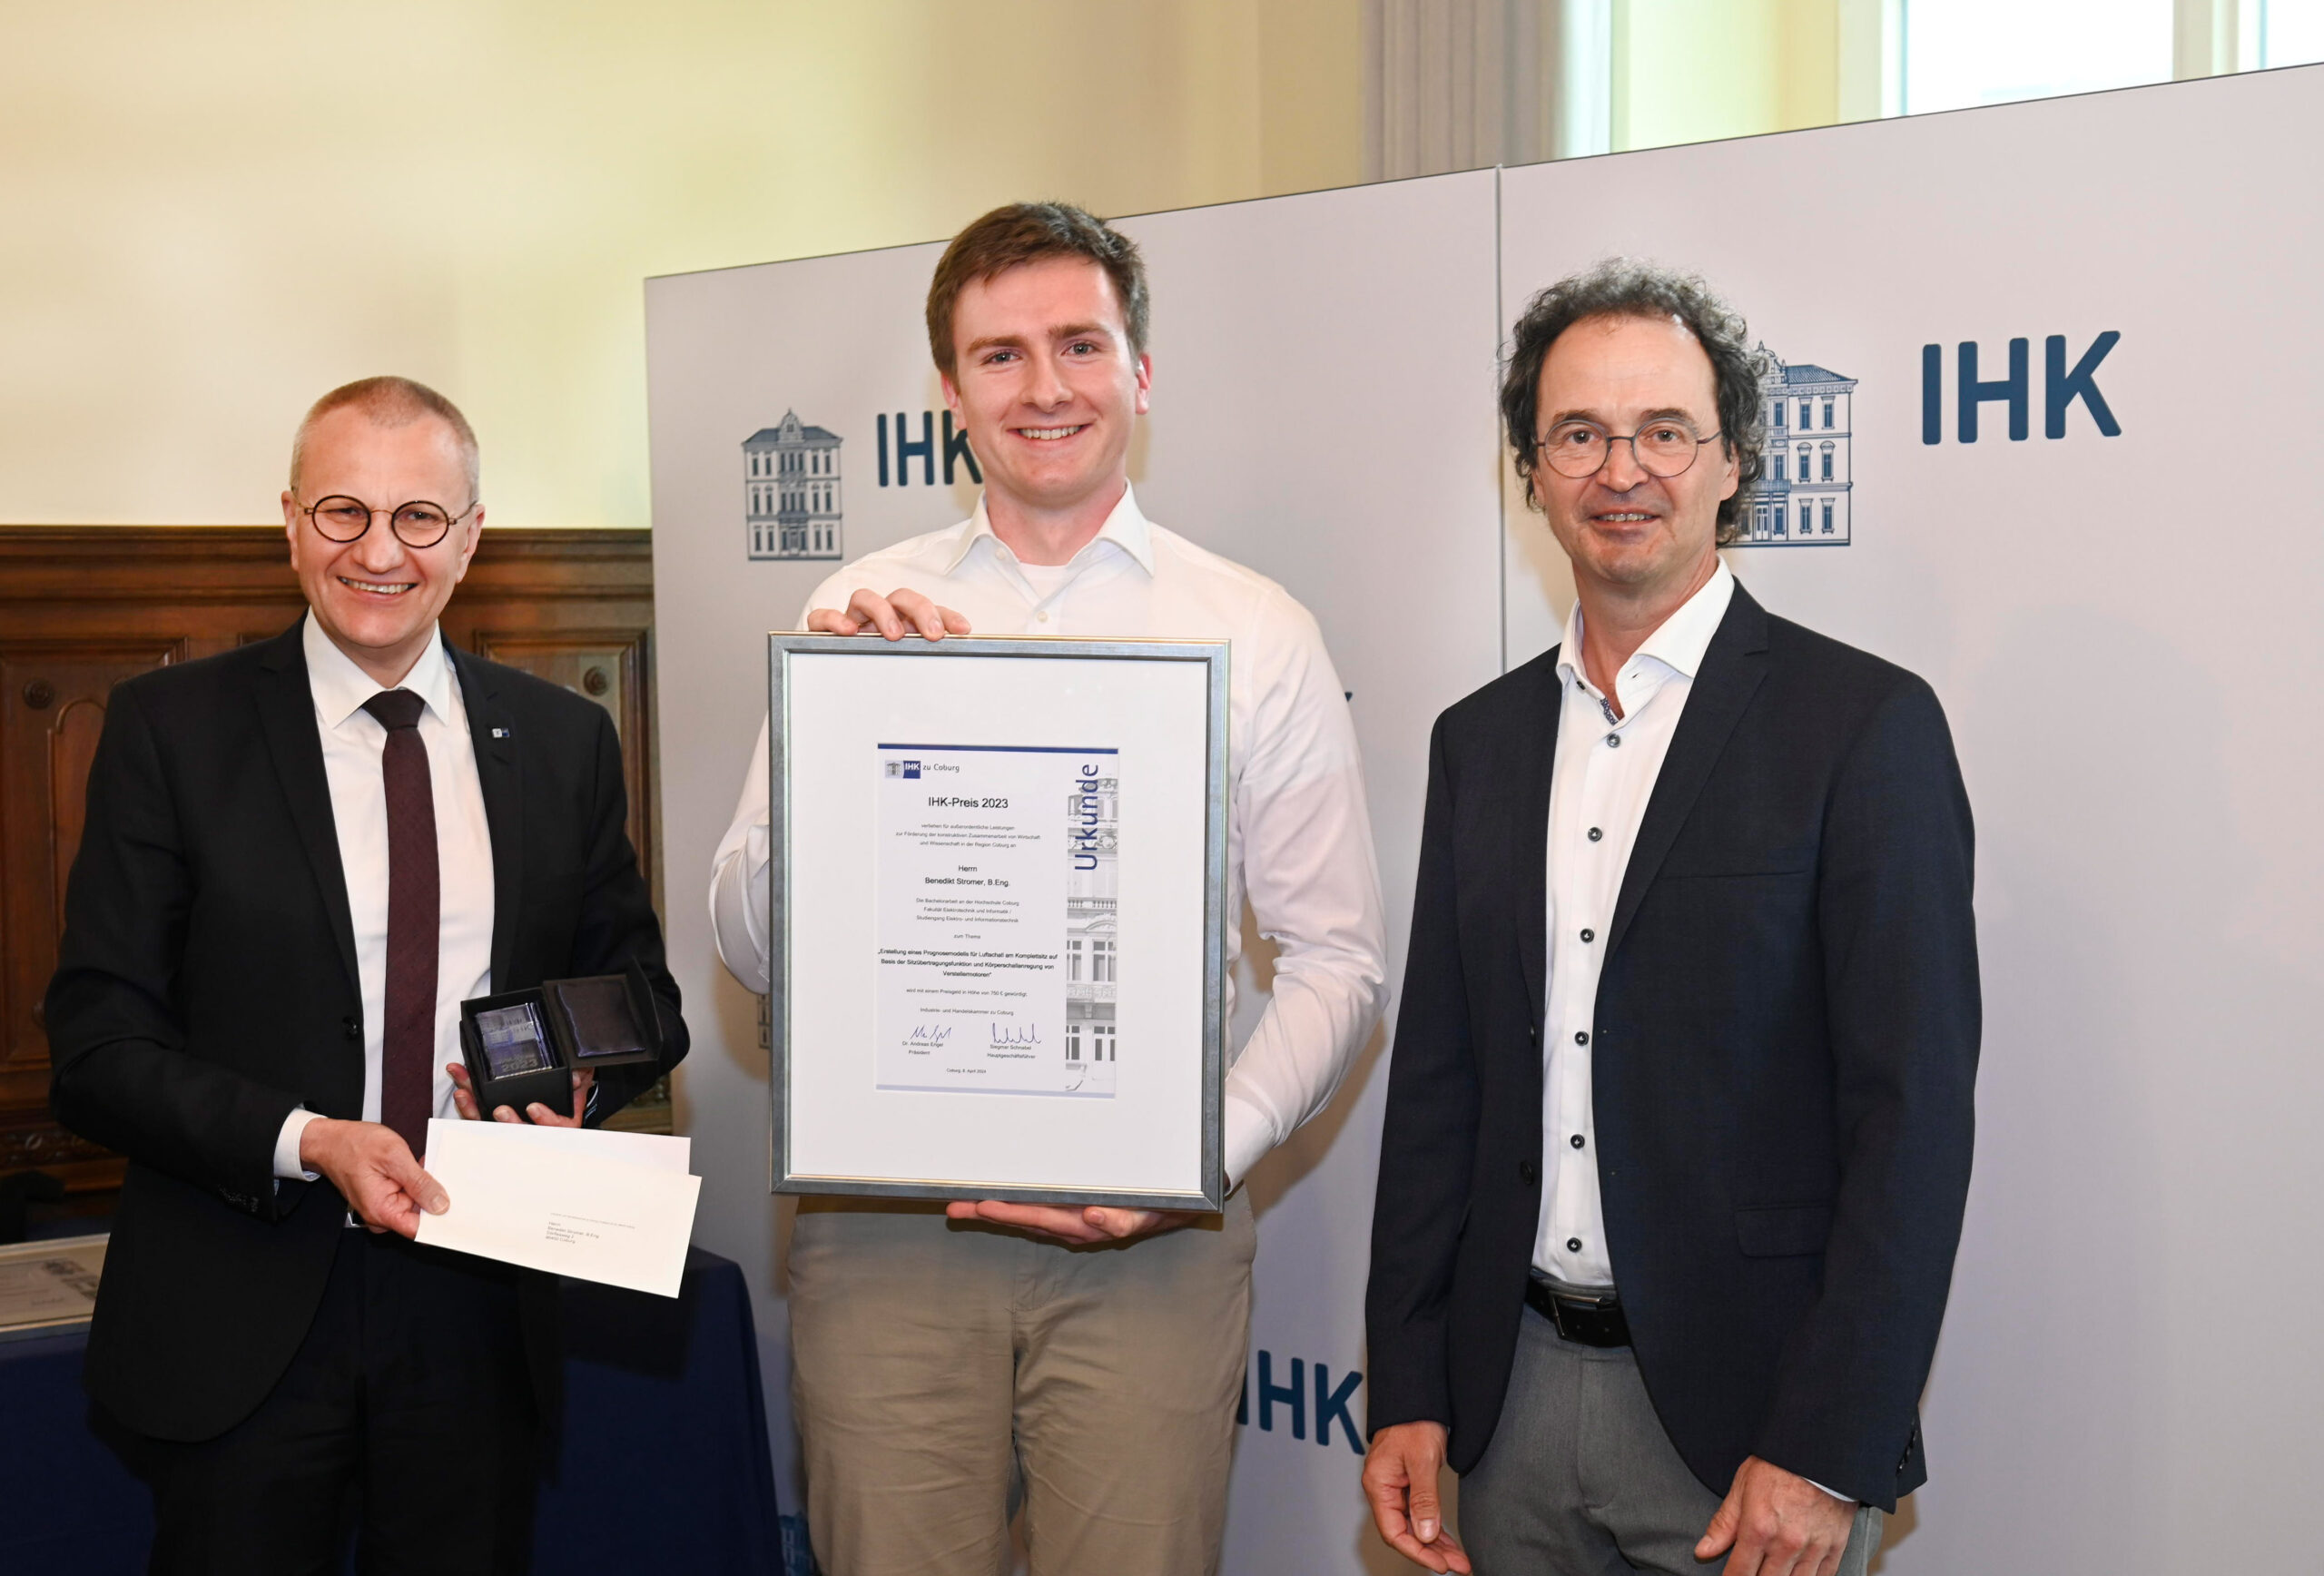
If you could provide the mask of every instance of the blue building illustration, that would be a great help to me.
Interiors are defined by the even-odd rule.
[[[821,427],[804,424],[789,409],[778,425],[759,430],[743,442],[746,477],[746,533],[751,560],[837,560],[842,557],[840,437]]]
[[[1747,499],[1748,530],[1737,546],[1846,546],[1850,541],[1852,473],[1852,392],[1858,381],[1814,364],[1786,364],[1760,346],[1767,365],[1760,388],[1767,403],[1766,471]]]

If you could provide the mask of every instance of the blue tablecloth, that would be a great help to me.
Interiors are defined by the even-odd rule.
[[[534,1569],[543,1576],[649,1576],[656,1571],[779,1576],[785,1568],[748,1288],[734,1263],[694,1248],[678,1300],[568,1281],[564,1287],[565,1416],[556,1470],[539,1495]],[[0,1343],[0,1573],[9,1576],[128,1576],[143,1571],[152,1530],[150,1496],[103,1441],[80,1383],[84,1331]]]

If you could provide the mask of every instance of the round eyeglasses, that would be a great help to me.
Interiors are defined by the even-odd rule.
[[[410,501],[389,509],[373,507],[351,497],[335,494],[302,509],[326,540],[342,544],[355,542],[369,530],[376,515],[388,514],[391,531],[407,547],[428,548],[441,540],[454,523],[476,508],[475,501],[457,513],[448,512],[442,506],[424,500]]]
[[[1700,448],[1721,438],[1720,431],[1699,438],[1690,424],[1677,419],[1646,422],[1633,435],[1610,434],[1592,423],[1577,420],[1561,421],[1536,444],[1537,451],[1552,470],[1571,479],[1592,478],[1604,467],[1615,443],[1630,442],[1638,467],[1651,477],[1667,479],[1683,473],[1694,464]]]

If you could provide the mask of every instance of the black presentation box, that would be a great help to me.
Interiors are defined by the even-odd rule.
[[[481,1111],[488,1118],[498,1106],[510,1106],[521,1115],[536,1101],[560,1114],[571,1115],[571,1074],[583,1069],[655,1060],[662,1054],[662,1039],[653,995],[641,968],[633,962],[623,974],[545,981],[538,987],[464,1000],[461,1009],[460,1033],[464,1058]]]

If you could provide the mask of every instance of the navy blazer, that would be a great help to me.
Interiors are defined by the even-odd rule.
[[[1591,1043],[1597,1153],[1609,1248],[1645,1384],[1669,1436],[1703,1484],[1721,1496],[1752,1454],[1885,1510],[1925,1479],[1916,1414],[1946,1298],[1970,1174],[1981,1009],[1972,904],[1972,821],[1942,708],[1927,685],[1902,669],[1769,615],[1739,586],[1705,655],[1643,818],[1608,931]],[[1541,1207],[1546,823],[1561,694],[1554,649],[1454,704],[1436,723],[1409,956],[1390,1071],[1367,1300],[1371,1428],[1425,1418],[1448,1423],[1454,1470],[1473,1468],[1493,1433],[1508,1382]]]
[[[300,630],[127,680],[113,689],[88,783],[85,828],[68,885],[58,969],[46,997],[54,1112],[65,1127],[126,1156],[128,1165],[89,1341],[84,1375],[94,1397],[133,1430],[178,1442],[212,1438],[254,1410],[290,1362],[319,1306],[347,1209],[330,1182],[275,1181],[271,1157],[283,1121],[296,1106],[348,1120],[360,1118],[366,1067],[353,929]],[[553,685],[448,647],[471,729],[492,850],[496,901],[489,959],[497,991],[641,964],[661,1004],[666,1060],[600,1071],[593,1121],[647,1088],[684,1054],[688,1040],[655,916],[629,839],[619,743],[603,709]]]

